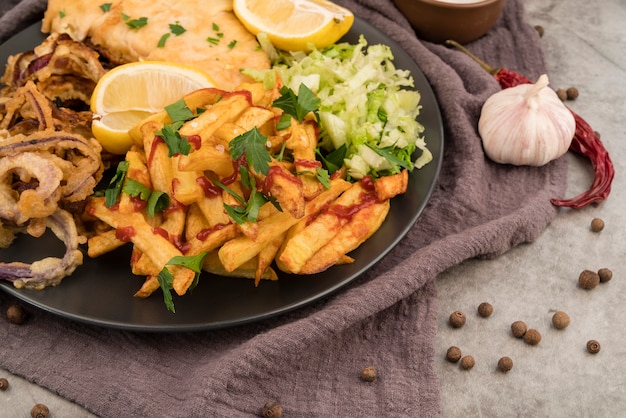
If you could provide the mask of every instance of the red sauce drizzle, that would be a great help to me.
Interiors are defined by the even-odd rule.
[[[146,208],[147,206],[147,201],[140,199],[142,198],[136,197],[131,197],[130,199],[132,203],[133,209],[134,211],[139,212]]]
[[[124,242],[128,242],[132,240],[131,239],[136,233],[135,228],[131,226],[127,226],[125,227],[120,227],[116,228],[116,232],[115,234],[116,238]]]
[[[315,170],[316,169],[322,167],[322,163],[320,161],[314,160],[310,160],[296,159],[294,163],[298,167]]]
[[[160,143],[165,143],[162,137],[158,136],[155,136],[154,140],[153,140],[148,159],[147,163],[149,167],[150,166],[154,158],[155,153],[158,145]]]
[[[201,148],[202,142],[200,135],[191,135],[186,137],[188,142],[197,150]]]
[[[244,153],[237,159],[232,161],[233,169],[233,174],[229,176],[224,178],[221,180],[222,184],[227,185],[231,184],[236,181],[237,177],[239,173],[239,167],[248,165],[245,157],[245,153]]]
[[[268,195],[274,183],[276,175],[281,177],[290,181],[299,186],[303,186],[301,180],[294,176],[290,174],[285,173],[279,166],[271,166],[265,179],[262,189],[264,194]]]
[[[184,241],[181,236],[175,235],[177,236],[171,236],[170,238],[170,242],[180,251],[184,254],[188,252],[191,246],[191,244],[187,242]]]
[[[221,189],[212,182],[207,178],[205,176],[201,176],[196,179],[197,184],[202,188],[206,197],[211,198],[221,196]]]
[[[152,231],[155,235],[159,235],[168,240],[170,239],[168,231],[163,228],[159,227],[155,227],[151,229],[153,230]]]
[[[213,227],[201,230],[196,236],[197,239],[201,241],[205,241],[211,234],[217,231],[222,229],[228,225],[225,224],[218,224],[214,226]]]
[[[375,183],[372,177],[370,176],[366,176],[361,179],[361,184],[364,190],[368,191],[366,192],[371,192],[375,191]]]

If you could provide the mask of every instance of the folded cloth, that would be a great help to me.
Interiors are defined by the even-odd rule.
[[[273,400],[282,404],[286,417],[436,416],[440,413],[438,380],[435,370],[434,338],[437,327],[436,276],[441,272],[472,257],[496,257],[519,243],[534,241],[558,212],[549,202],[550,197],[562,197],[565,190],[566,160],[561,158],[541,168],[517,167],[494,164],[484,157],[476,127],[482,103],[499,88],[494,79],[459,51],[418,40],[408,23],[389,0],[337,0],[399,43],[419,65],[435,91],[443,115],[446,145],[440,177],[426,210],[401,243],[364,275],[329,297],[301,309],[252,324],[206,332],[162,334],[132,332],[94,327],[60,318],[31,307],[29,321],[19,327],[0,320],[0,340],[4,343],[0,366],[52,390],[103,417],[159,416],[178,417],[233,417],[256,416],[264,403]],[[509,0],[497,25],[489,34],[467,46],[476,54],[496,66],[505,66],[532,79],[547,71],[538,34],[525,20],[522,0]],[[0,39],[5,39],[43,9],[45,1],[25,0],[0,18]],[[380,377],[370,384],[359,379],[360,370],[367,365],[375,366]],[[2,292],[0,299],[3,309],[16,301]]]

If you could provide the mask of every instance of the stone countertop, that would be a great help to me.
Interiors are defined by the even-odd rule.
[[[626,206],[624,164],[626,157],[626,125],[623,121],[626,110],[626,9],[624,0],[524,0],[529,23],[545,29],[542,39],[552,88],[577,87],[581,96],[567,104],[600,133],[616,167],[616,176],[609,200],[577,211],[564,209],[535,242],[520,246],[493,260],[470,260],[442,274],[437,280],[439,296],[439,331],[435,342],[436,366],[440,379],[442,417],[493,416],[577,417],[582,416],[615,417],[626,412],[626,345],[623,340],[626,321],[621,309],[626,297],[625,260],[626,252],[626,219],[623,215]],[[88,411],[0,368],[0,376],[9,379],[11,387],[0,397],[0,417],[28,417],[31,407],[38,402],[48,405],[54,417],[94,417]],[[588,160],[568,153],[569,164],[567,198],[588,189],[593,177]],[[613,279],[591,290],[583,290],[578,285],[578,276],[583,269],[596,270],[605,267],[613,270]],[[519,319],[541,332],[542,340],[537,346],[531,346],[511,336],[510,324]],[[475,358],[476,364],[470,371],[445,361],[446,349],[453,345]],[[556,330],[551,323],[552,316],[557,309],[569,313],[572,322],[565,330]],[[468,320],[463,328],[454,329],[448,325],[448,317],[455,309],[465,312]],[[497,370],[498,358],[509,355],[513,361],[513,369],[506,374]],[[481,302],[491,302],[495,312],[488,318],[479,317],[476,309]],[[599,340],[603,349],[593,356],[585,350],[589,339]],[[596,217],[605,220],[605,229],[598,234],[591,231],[591,220]]]

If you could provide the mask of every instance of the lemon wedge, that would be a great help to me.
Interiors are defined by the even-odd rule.
[[[351,11],[326,0],[280,0],[276,1],[258,0],[234,0],[233,7],[235,14],[244,26],[253,34],[265,33],[272,44],[277,48],[290,51],[304,51],[309,49],[309,43],[320,49],[336,42],[349,31],[354,21],[354,16]]]
[[[180,100],[184,95],[201,88],[214,87],[214,83],[208,74],[198,68],[169,62],[145,61],[126,64],[114,68],[105,74],[98,82],[92,94],[90,106],[94,116],[92,123],[92,133],[106,151],[116,154],[124,154],[133,143],[128,131],[146,118],[163,110],[165,106]]]

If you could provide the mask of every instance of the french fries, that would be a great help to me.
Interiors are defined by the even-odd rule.
[[[127,170],[119,189],[121,193],[114,205],[101,196],[92,198],[87,211],[111,227],[89,239],[88,254],[93,258],[131,242],[133,249],[130,262],[132,273],[147,277],[134,296],[147,297],[162,286],[160,275],[166,268],[172,275],[171,289],[183,296],[194,284],[197,272],[173,260],[201,256],[201,270],[221,276],[251,278],[257,286],[261,280],[278,280],[276,268],[291,274],[314,274],[337,264],[353,262],[348,254],[370,237],[380,226],[387,215],[391,198],[406,191],[408,179],[407,171],[374,181],[369,180],[352,183],[336,175],[327,183],[322,183],[316,176],[321,165],[316,159],[317,135],[316,122],[309,118],[301,122],[293,118],[289,127],[277,129],[283,111],[271,106],[279,94],[279,82],[273,90],[264,90],[262,83],[243,84],[240,91],[226,93],[215,89],[198,90],[182,98],[189,111],[197,113],[179,125],[180,140],[189,140],[189,152],[171,152],[170,146],[160,134],[173,120],[167,111],[153,116],[131,131],[134,144],[126,156]],[[233,158],[243,136],[252,132],[261,136],[256,145],[268,153],[261,162],[245,148],[241,157]],[[160,197],[167,196],[169,201],[162,211],[151,210],[155,194]]]

